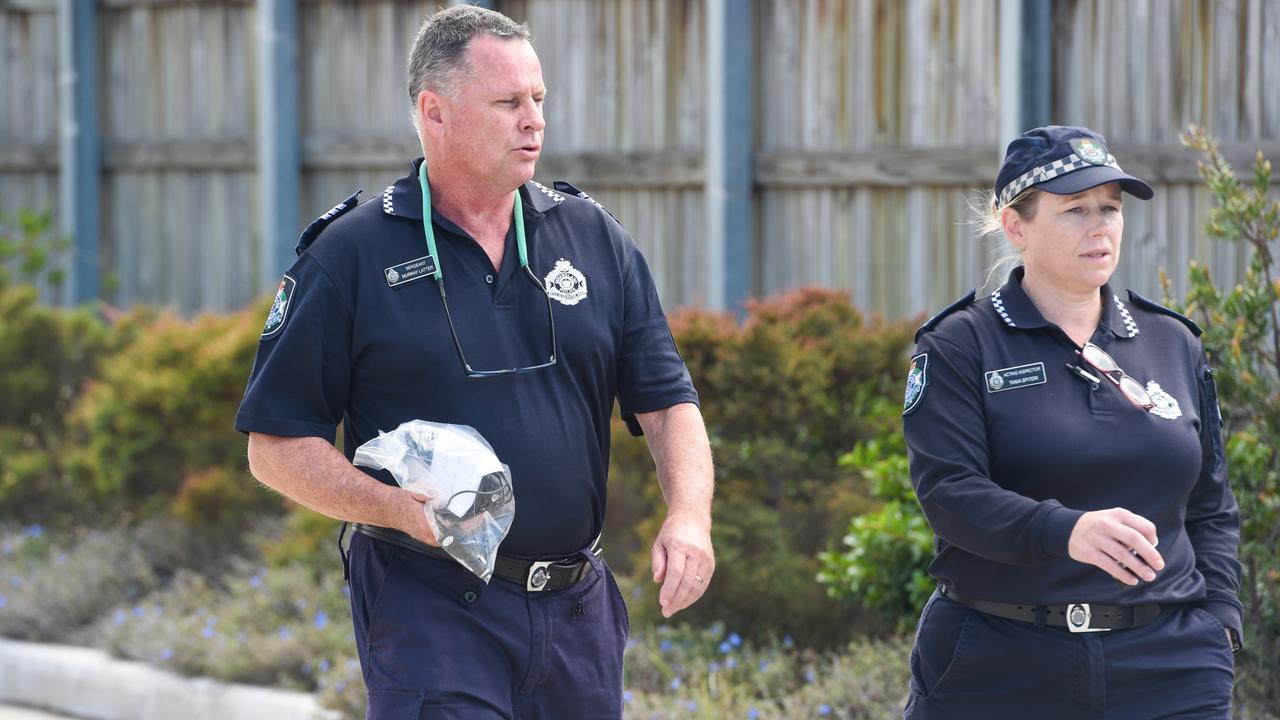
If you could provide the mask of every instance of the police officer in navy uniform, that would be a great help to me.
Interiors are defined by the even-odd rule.
[[[629,626],[623,601],[597,547],[605,512],[611,415],[615,396],[629,428],[648,439],[669,511],[652,549],[653,574],[666,617],[699,599],[715,571],[710,537],[711,457],[695,391],[673,341],[645,260],[625,230],[597,203],[565,183],[550,189],[531,180],[543,142],[543,80],[527,28],[491,10],[459,5],[430,16],[417,35],[409,58],[410,98],[424,156],[374,201],[360,204],[353,195],[303,232],[298,258],[279,286],[235,426],[249,435],[250,468],[260,481],[315,511],[353,523],[347,562],[356,639],[372,718],[615,718],[621,715],[622,655]],[[472,425],[511,469],[517,512],[488,585],[440,551],[425,516],[424,498],[398,488],[387,473],[357,469],[349,461],[361,444],[412,419]],[[341,422],[346,458],[331,445]]]
[[[1235,650],[1239,648],[1240,621],[1237,506],[1228,484],[1213,375],[1194,322],[1133,292],[1123,293],[1108,285],[1120,255],[1125,195],[1149,200],[1152,188],[1121,170],[1102,136],[1085,128],[1050,126],[1027,131],[1010,144],[994,188],[993,217],[1022,261],[1001,288],[980,300],[972,292],[921,327],[907,383],[903,420],[913,486],[937,538],[931,572],[941,585],[923,609],[911,658],[911,690],[904,716],[909,719],[1075,718],[1079,719],[1229,718]]]

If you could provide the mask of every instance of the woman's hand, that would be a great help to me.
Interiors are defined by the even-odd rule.
[[[1127,585],[1133,586],[1142,581],[1150,582],[1155,579],[1156,573],[1164,568],[1163,559],[1155,547],[1158,542],[1155,525],[1148,520],[1123,508],[1087,512],[1079,518],[1070,536],[1068,546],[1069,557],[1077,561],[1096,566]]]

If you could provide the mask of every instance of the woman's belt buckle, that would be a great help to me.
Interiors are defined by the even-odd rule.
[[[1067,604],[1066,613],[1066,623],[1070,632],[1074,633],[1097,632],[1110,631],[1112,628],[1091,628],[1092,612],[1090,604],[1086,603]]]

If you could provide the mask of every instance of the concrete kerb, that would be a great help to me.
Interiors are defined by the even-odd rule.
[[[137,662],[114,659],[96,649],[14,641],[0,638],[0,702],[35,707],[93,720],[219,720],[269,718],[273,720],[339,720],[338,712],[321,708],[311,694],[225,683],[203,678],[187,678]]]

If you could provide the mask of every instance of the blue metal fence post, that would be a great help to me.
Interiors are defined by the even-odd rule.
[[[741,304],[754,293],[754,230],[752,198],[753,188],[754,119],[751,3],[738,0],[707,0],[707,132],[705,154],[706,236],[708,246],[708,303],[714,309],[741,309]]]
[[[97,121],[96,2],[84,0],[60,0],[58,24],[60,75],[59,189],[60,199],[60,232],[72,239],[73,249],[69,284],[64,284],[62,301],[77,304],[96,302],[100,297],[100,152]]]
[[[1021,79],[1019,116],[1023,130],[1051,123],[1052,59],[1052,0],[1022,0],[1021,25],[1022,40],[1020,51]]]
[[[299,203],[301,172],[301,148],[298,115],[298,78],[296,0],[258,0],[258,26],[257,38],[259,67],[257,147],[259,194],[261,200],[260,243],[258,278],[262,290],[275,285],[280,275],[291,263],[300,220]]]

